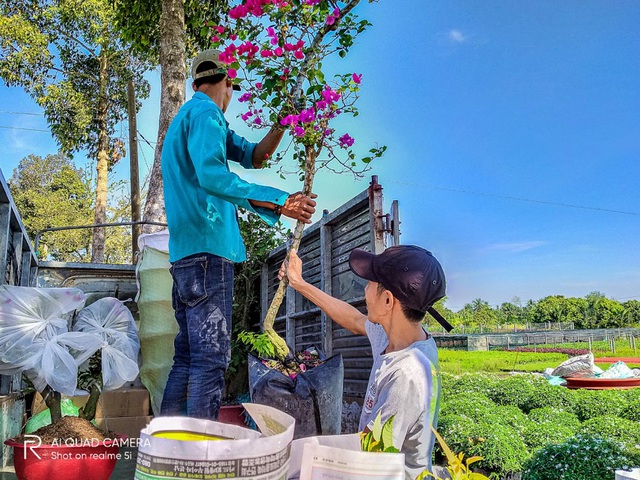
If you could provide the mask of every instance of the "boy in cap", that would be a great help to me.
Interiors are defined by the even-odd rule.
[[[360,432],[370,430],[379,412],[383,423],[393,415],[393,443],[405,456],[407,478],[413,479],[426,469],[431,470],[431,457],[434,441],[430,426],[437,423],[440,391],[436,343],[422,325],[422,321],[427,312],[448,325],[432,305],[445,295],[445,275],[439,263],[426,249],[415,246],[394,246],[377,255],[358,249],[352,251],[349,260],[351,271],[368,282],[365,288],[366,315],[347,303],[332,297],[305,281],[302,276],[302,263],[295,251],[291,251],[289,263],[281,269],[281,278],[286,271],[291,286],[316,305],[338,324],[355,334],[366,335],[370,340],[374,361],[364,401],[359,428]]]
[[[256,214],[269,225],[275,224],[281,215],[309,223],[317,202],[301,193],[290,194],[276,188],[248,183],[229,170],[228,160],[236,162],[245,168],[260,168],[276,149],[283,136],[283,129],[275,125],[258,144],[251,143],[231,130],[224,116],[235,89],[239,89],[228,76],[218,50],[206,50],[193,61],[191,72],[195,94],[180,109],[168,129],[162,149],[162,169],[167,220],[170,235],[169,251],[173,281],[172,301],[179,330],[174,343],[175,350],[174,361],[164,393],[161,409],[162,415],[184,415],[201,418],[217,419],[224,385],[224,375],[229,362],[234,263],[246,260],[246,253],[238,223],[238,206]]]

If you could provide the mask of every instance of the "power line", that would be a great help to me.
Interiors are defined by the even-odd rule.
[[[140,131],[137,132],[140,137],[146,144],[152,148],[154,148],[152,144],[153,143],[158,143],[156,142],[151,142],[144,137]]]
[[[386,180],[386,183],[391,183],[434,189],[480,196],[490,197],[534,203],[574,208],[597,211],[636,216],[640,216],[640,212],[635,212],[609,209],[573,204],[532,199],[522,197],[518,197],[465,190],[433,185],[425,185],[408,182],[403,182],[388,180]]]
[[[22,112],[16,112],[0,110],[0,114],[4,114],[21,115],[25,115],[40,116],[44,115],[42,113]]]
[[[48,133],[52,133],[48,130],[22,127],[8,126],[0,126],[0,129],[21,130],[32,131],[37,132]]]

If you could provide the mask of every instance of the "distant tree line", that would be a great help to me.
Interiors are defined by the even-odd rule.
[[[604,294],[596,291],[589,294],[585,298],[566,297],[559,295],[548,296],[537,301],[529,300],[524,304],[517,296],[510,302],[504,302],[499,306],[493,307],[487,302],[479,298],[465,305],[461,310],[454,312],[444,306],[446,299],[439,301],[435,306],[451,324],[455,326],[462,325],[480,327],[488,327],[512,325],[524,325],[534,323],[572,323],[576,329],[617,328],[640,326],[640,301],[632,299],[622,302],[612,299],[606,298]]]

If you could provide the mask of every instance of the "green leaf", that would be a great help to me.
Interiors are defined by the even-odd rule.
[[[381,439],[386,449],[388,447],[393,447],[393,422],[395,415],[392,415],[384,424],[382,428],[381,435]]]
[[[374,421],[373,427],[371,431],[374,439],[378,441],[381,439],[382,429],[381,415],[381,411],[379,411]]]

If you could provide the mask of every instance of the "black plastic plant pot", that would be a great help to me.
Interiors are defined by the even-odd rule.
[[[333,435],[340,434],[341,428],[342,404],[344,370],[342,356],[338,354],[328,359],[322,363],[299,374],[293,378],[267,366],[259,359],[249,354],[248,360],[250,393],[252,402],[272,406],[296,418],[294,438],[299,438],[318,435]]]

